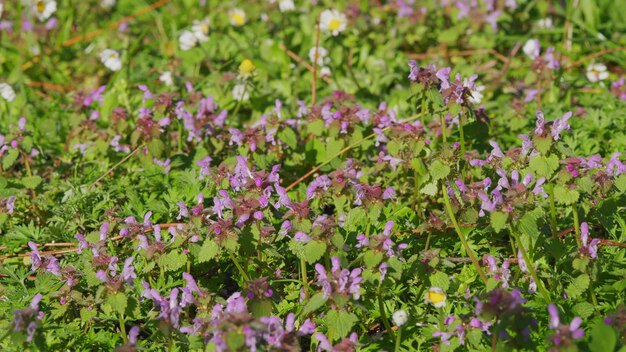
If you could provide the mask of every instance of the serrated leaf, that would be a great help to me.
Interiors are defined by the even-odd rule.
[[[312,264],[316,262],[325,254],[327,246],[324,242],[313,240],[307,243],[304,247],[304,256],[307,263]]]
[[[40,176],[34,175],[35,176],[25,177],[21,179],[21,183],[27,188],[30,189],[34,189],[42,182],[42,178]]]
[[[326,303],[327,299],[328,298],[325,298],[323,293],[317,293],[310,298],[308,302],[305,306],[302,312],[302,315],[305,316],[315,311],[321,307]]]
[[[295,133],[291,128],[287,127],[282,129],[281,129],[279,133],[278,134],[279,139],[287,145],[292,149],[295,149],[297,146],[297,137]]]
[[[204,242],[198,254],[198,262],[201,263],[210,261],[212,259],[219,253],[220,249],[218,245],[213,239],[207,238]]]
[[[559,160],[554,154],[549,157],[543,156],[536,156],[530,159],[529,164],[530,169],[536,173],[538,177],[544,177],[549,180],[552,175],[557,169],[559,165]]]
[[[365,223],[366,217],[366,210],[361,207],[356,207],[349,211],[343,226],[346,231],[354,231],[361,225]]]
[[[340,311],[334,310],[329,311],[324,319],[329,330],[329,334],[333,336],[334,340],[339,340],[346,336],[351,332],[354,325],[358,320],[357,316],[352,313],[342,310]]]
[[[503,229],[507,226],[508,213],[496,212],[492,212],[490,216],[491,221],[491,225],[497,233],[498,233]]]
[[[159,262],[159,266],[163,267],[167,271],[175,271],[181,268],[185,265],[187,261],[187,257],[183,253],[179,253],[178,250],[174,250],[165,255],[160,257],[158,261]]]
[[[383,253],[381,252],[377,252],[372,250],[368,250],[364,255],[363,259],[366,266],[366,267],[370,269],[375,267],[376,266],[382,261],[383,257]]]
[[[582,302],[577,304],[572,307],[572,311],[575,315],[580,316],[583,320],[587,318],[592,315],[594,311],[594,306],[590,303],[586,302]]]
[[[567,188],[561,185],[554,186],[554,194],[556,202],[563,205],[569,205],[573,204],[578,201],[579,196],[579,192],[576,190]]]
[[[108,296],[107,299],[107,303],[119,314],[124,314],[125,311],[127,306],[127,298],[125,294],[120,292]]]
[[[439,287],[445,291],[447,291],[449,287],[450,283],[448,276],[444,273],[440,271],[439,271],[431,275],[430,276],[430,282],[431,286],[438,287]]]
[[[428,183],[430,184],[426,184],[420,191],[420,193],[432,196],[436,195],[437,191],[438,191],[437,184],[435,183]]]
[[[588,289],[590,282],[590,277],[586,274],[582,274],[574,279],[568,286],[565,290],[567,294],[569,299],[574,299],[578,297]]]
[[[18,149],[9,149],[9,150],[4,156],[2,160],[2,170],[6,170],[12,166],[17,160],[19,156],[19,152]]]
[[[444,164],[440,161],[439,160],[435,160],[431,165],[429,171],[432,177],[433,181],[437,181],[446,177],[450,172],[450,168],[449,166]]]

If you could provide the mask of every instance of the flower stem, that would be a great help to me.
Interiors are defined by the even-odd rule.
[[[304,258],[300,258],[300,263],[301,273],[303,284],[306,287],[308,287],[308,280],[306,268],[306,262]],[[309,293],[308,291],[309,290],[305,291],[305,296],[308,297]]]
[[[394,350],[395,352],[399,352],[400,350],[401,341],[402,327],[400,326],[399,325],[396,337],[396,341]]]
[[[575,204],[572,204],[572,208],[574,224],[576,242],[577,242],[579,249],[582,245],[580,235],[581,234],[580,229],[580,225],[578,212],[577,208]]]
[[[246,281],[250,281],[250,277],[249,276],[246,272],[233,254],[233,253],[229,251],[229,255],[231,259],[239,271]]]
[[[446,126],[445,117],[442,113],[441,115],[441,132],[444,144],[445,143],[447,142],[446,130]]]
[[[463,126],[463,114],[459,114],[459,126],[460,140],[461,156],[462,160],[465,160],[466,152],[465,142]]]
[[[394,332],[391,328],[391,326],[386,314],[382,295],[380,291],[380,286],[377,293],[378,298],[379,308],[379,312],[384,325],[386,329],[392,340],[395,340]]]
[[[120,330],[120,334],[125,345],[127,342],[127,335],[125,327],[125,321],[124,316],[121,312],[119,315],[119,322]]]
[[[552,184],[548,187],[550,206],[550,218],[552,234],[552,237],[555,238],[557,233],[556,211],[554,195],[554,188]]]
[[[550,295],[537,275],[534,265],[525,248],[518,234],[513,230],[511,226],[509,226],[509,232],[514,238],[523,257],[527,267],[540,292],[546,301],[550,303]]]
[[[477,259],[469,245],[459,226],[454,214],[446,188],[444,181],[441,182],[443,196],[445,205],[456,232],[465,250],[469,256],[483,282],[487,284],[488,279],[486,275],[483,271]]]

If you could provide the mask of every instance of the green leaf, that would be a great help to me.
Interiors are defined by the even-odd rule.
[[[279,133],[278,134],[279,139],[286,144],[292,149],[295,149],[297,146],[297,137],[295,133],[291,128],[287,127],[282,129],[281,129]]]
[[[35,175],[35,176],[26,177],[22,178],[21,182],[26,188],[30,189],[34,189],[42,182],[42,178],[39,176]]]
[[[159,266],[163,267],[167,271],[175,271],[183,267],[187,263],[187,258],[185,254],[178,252],[178,250],[174,250],[165,255],[161,256],[158,260]]]
[[[578,201],[579,195],[578,191],[574,189],[567,188],[562,185],[556,185],[554,188],[554,193],[555,199],[558,204],[569,205],[573,204]]]
[[[267,299],[258,299],[256,298],[249,301],[248,304],[250,311],[254,317],[258,318],[272,315],[272,311],[273,307],[271,300]]]
[[[447,291],[449,287],[450,283],[448,276],[444,273],[440,271],[438,271],[430,276],[430,282],[431,286],[439,287],[445,291]]]
[[[536,156],[530,159],[529,164],[530,169],[534,171],[539,177],[544,177],[549,180],[552,175],[557,169],[559,165],[559,159],[554,154],[549,157],[543,156]]]
[[[438,190],[437,184],[433,182],[434,183],[429,183],[424,186],[420,191],[420,193],[432,196],[436,195],[436,194]]]
[[[327,299],[328,298],[325,298],[323,293],[317,293],[310,298],[308,302],[305,306],[301,314],[305,316],[315,311],[321,307],[326,303]]]
[[[207,238],[204,242],[198,254],[198,262],[201,263],[210,261],[212,259],[219,253],[220,249],[218,245],[213,239]]]
[[[154,139],[149,142],[147,146],[150,153],[153,157],[160,158],[164,151],[165,147],[164,143],[160,140],[158,139]]]
[[[10,149],[7,153],[2,160],[2,170],[6,170],[12,166],[17,160],[19,156],[19,152],[18,149]]]
[[[372,250],[368,250],[364,255],[363,259],[365,264],[367,268],[373,268],[379,264],[382,261],[383,257],[383,253],[381,252],[377,252]]]
[[[125,294],[120,292],[111,295],[107,297],[107,303],[119,314],[124,314],[125,311],[127,306],[127,298]]]
[[[359,225],[364,225],[366,218],[366,211],[361,207],[356,207],[349,211],[343,226],[345,230],[349,232],[356,231],[358,227],[364,227]]]
[[[508,217],[508,213],[496,212],[492,212],[491,215],[491,225],[498,234],[500,231],[506,227]]]
[[[438,160],[434,160],[436,161],[431,164],[429,171],[432,177],[433,181],[437,181],[446,177],[450,172],[450,168],[449,166],[444,164],[440,161]]]
[[[325,243],[320,241],[312,240],[307,243],[304,247],[304,256],[307,263],[312,264],[316,262],[325,254],[327,247]]]
[[[617,343],[617,335],[614,329],[600,320],[597,320],[594,326],[591,331],[591,340],[589,344],[589,350],[596,352],[612,352],[615,350]]]
[[[594,306],[590,303],[586,302],[582,302],[577,304],[572,307],[572,311],[575,315],[580,316],[583,320],[586,319],[593,314],[594,310]]]
[[[586,274],[582,274],[574,279],[568,286],[565,290],[567,294],[569,299],[574,299],[578,297],[588,289],[590,282],[590,277]]]
[[[346,336],[351,332],[354,325],[358,320],[357,316],[352,313],[342,310],[340,311],[334,310],[329,311],[324,319],[329,330],[329,335],[333,336],[334,340],[339,340]]]

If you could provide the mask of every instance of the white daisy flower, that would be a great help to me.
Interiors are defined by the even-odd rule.
[[[100,57],[101,61],[106,67],[112,71],[119,71],[122,66],[122,62],[119,54],[117,51],[110,49],[106,49],[101,52]]]
[[[401,309],[397,311],[393,314],[392,319],[394,324],[399,327],[405,324],[408,320],[408,315],[406,311]]]
[[[530,39],[524,44],[523,48],[523,52],[529,57],[534,60],[535,59],[539,56],[540,52],[540,45],[538,40],[536,39]]]
[[[295,10],[295,5],[293,0],[280,0],[278,4],[279,10],[282,12],[286,12]]]
[[[193,23],[191,30],[193,34],[198,40],[199,43],[205,42],[210,38],[208,37],[209,31],[209,19],[205,19],[200,21],[196,20]]]
[[[9,84],[5,83],[0,83],[0,96],[4,99],[9,102],[11,102],[15,99],[16,95],[13,89]]]
[[[110,9],[116,4],[116,0],[101,0],[100,5],[102,8],[106,9]]]
[[[179,38],[179,46],[182,51],[187,51],[197,45],[198,39],[193,33],[187,30],[186,30],[181,33],[181,34]]]
[[[173,77],[171,72],[169,71],[165,71],[159,76],[159,80],[167,86],[172,86],[174,82],[173,81]]]
[[[246,15],[245,13],[242,9],[238,8],[232,8],[228,13],[228,15],[231,25],[236,26],[243,26],[246,22]]]
[[[232,91],[232,95],[235,100],[238,101],[245,101],[249,99],[249,94],[246,88],[246,84],[238,84],[236,85],[235,85]]]
[[[444,307],[446,304],[446,295],[442,288],[436,287],[431,287],[424,297],[425,302],[433,305],[434,307],[439,308]]]
[[[597,82],[599,81],[606,80],[609,76],[606,65],[605,65],[601,63],[596,63],[594,64],[590,64],[587,68],[587,70],[586,75],[590,82]]]
[[[325,32],[331,32],[333,36],[337,36],[341,32],[342,32],[346,29],[347,21],[347,17],[342,13],[336,10],[323,10],[320,16],[320,29]]]
[[[320,69],[320,74],[322,77],[326,77],[331,75],[331,69],[329,67],[325,66]]]
[[[326,49],[322,47],[317,47],[317,60],[315,60],[315,50],[316,50],[315,46],[311,48],[309,52],[309,56],[311,63],[315,63],[317,61],[317,66],[322,66],[329,61],[327,49]]]
[[[53,15],[57,9],[57,4],[55,0],[33,0],[31,6],[32,11],[39,20],[43,22]]]

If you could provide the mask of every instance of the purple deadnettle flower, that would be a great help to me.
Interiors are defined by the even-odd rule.
[[[341,295],[346,296],[351,295],[357,301],[360,297],[360,283],[362,282],[361,269],[357,268],[351,271],[347,269],[341,269],[340,258],[336,256],[331,259],[332,265],[330,273],[328,273],[323,265],[319,264],[315,264],[315,269],[318,275],[317,285],[321,287],[325,297],[327,298],[334,295]]]
[[[587,223],[583,222],[580,226],[580,232],[581,232],[580,236],[582,245],[579,249],[579,252],[583,255],[593,259],[597,258],[597,253],[598,249],[597,247],[600,242],[600,240],[596,238],[589,240],[589,227]]]
[[[41,294],[37,294],[32,299],[29,307],[19,310],[14,310],[13,331],[18,332],[26,332],[27,336],[26,342],[32,342],[38,325],[43,318],[44,314],[42,311],[39,311],[39,304],[43,297]]]
[[[553,346],[559,350],[569,348],[576,345],[574,341],[583,338],[584,334],[584,330],[580,328],[582,321],[581,317],[576,317],[571,321],[569,325],[560,323],[560,319],[556,305],[550,303],[548,307],[548,312],[550,316],[550,320],[549,325],[550,329],[555,330],[553,335],[548,339],[552,342]]]

